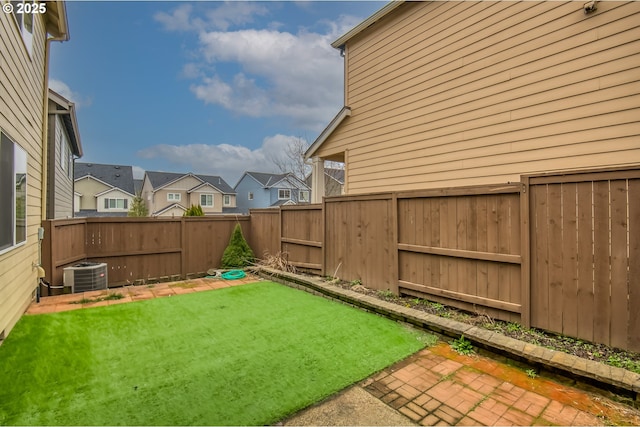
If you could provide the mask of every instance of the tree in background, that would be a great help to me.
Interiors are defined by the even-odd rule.
[[[191,205],[191,207],[184,212],[183,216],[204,216],[204,213],[201,206],[199,205]]]
[[[310,145],[302,136],[291,140],[280,156],[271,155],[270,160],[278,169],[282,173],[293,173],[296,177],[310,186],[310,180],[307,180],[311,173],[311,165],[304,162],[304,155]],[[330,195],[340,195],[344,177],[344,163],[328,161],[325,164],[325,174],[331,179],[325,179],[325,194]]]
[[[141,196],[137,195],[133,200],[130,208],[126,216],[133,217],[148,217],[148,210]]]
[[[244,237],[239,223],[237,223],[231,236],[229,243],[222,256],[221,265],[222,268],[241,268],[249,266],[252,264],[255,258],[252,250],[247,243]]]

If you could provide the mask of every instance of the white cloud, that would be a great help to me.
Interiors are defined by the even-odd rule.
[[[268,14],[268,9],[263,5],[259,3],[234,1],[221,3],[214,9],[203,10],[198,4],[196,12],[191,4],[183,4],[179,6],[170,13],[164,12],[158,12],[154,15],[154,19],[162,24],[167,31],[196,31],[219,30],[226,31],[232,26],[236,26],[245,25],[254,22],[254,16],[263,16]]]
[[[343,93],[343,63],[338,51],[329,44],[362,20],[359,18],[343,15],[332,21],[322,21],[315,26],[326,29],[316,33],[301,28],[296,33],[280,30],[281,24],[274,22],[265,25],[265,29],[247,29],[229,30],[252,22],[254,17],[268,15],[268,10],[262,3],[226,2],[215,8],[203,11],[203,5],[180,5],[170,13],[161,12],[155,15],[156,20],[164,25],[165,29],[173,31],[193,31],[199,35],[199,56],[183,66],[182,77],[195,80],[190,88],[194,95],[206,104],[217,105],[235,113],[252,117],[282,117],[290,119],[295,127],[319,133],[342,105]],[[228,65],[240,70],[231,74]]]
[[[222,176],[229,185],[234,186],[244,171],[254,171],[280,173],[277,167],[271,159],[282,157],[287,146],[299,137],[278,134],[264,139],[261,146],[253,150],[243,146],[226,144],[209,145],[205,144],[173,145],[163,144],[150,147],[139,151],[137,155],[142,158],[148,159],[161,158],[176,166],[176,170],[186,173],[190,172]]]
[[[55,79],[49,79],[49,88],[68,100],[75,103],[76,108],[80,108],[83,106],[87,106],[91,104],[90,99],[84,98],[79,94],[72,91],[70,87],[65,83],[59,80]]]
[[[204,77],[190,88],[197,97],[207,103],[220,105],[229,110],[245,115],[257,117],[282,116],[291,118],[298,127],[317,131],[323,128],[341,105],[342,95],[342,60],[337,51],[330,46],[332,35],[314,33],[302,31],[296,34],[274,30],[252,30],[230,32],[204,32],[200,34],[201,50],[204,59],[208,64],[225,63],[238,63],[243,71],[225,81],[220,75]]]
[[[144,177],[145,171],[142,167],[134,165],[133,167],[132,165],[133,178],[136,179],[143,179]]]

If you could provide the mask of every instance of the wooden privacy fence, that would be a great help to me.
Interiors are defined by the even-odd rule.
[[[221,216],[172,219],[148,218],[82,218],[66,220],[44,220],[45,235],[42,252],[46,278],[52,285],[63,285],[63,268],[81,261],[104,262],[108,264],[108,279],[110,285],[130,284],[141,280],[175,278],[201,273],[218,266],[236,223],[240,223],[246,237],[249,232],[249,218],[245,216],[233,217]]]
[[[335,276],[348,281],[360,281],[369,288],[422,297],[496,318],[640,352],[640,168],[523,177],[521,183],[324,198],[323,204],[252,210],[249,216],[166,220],[158,219],[100,218],[45,221],[44,266],[53,284],[62,282],[62,268],[81,260],[108,262],[110,284],[128,283],[151,277],[184,277],[218,266],[235,222],[241,222],[245,236],[257,256],[280,253],[294,266],[317,274]]]

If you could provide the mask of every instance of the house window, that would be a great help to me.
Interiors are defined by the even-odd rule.
[[[231,196],[229,195],[223,195],[223,205],[226,206],[230,206],[231,204]]]
[[[212,207],[213,205],[213,195],[211,194],[201,194],[200,197],[200,205],[204,207]]]
[[[19,0],[9,2],[13,5],[12,13],[16,21],[29,56],[32,56],[33,36],[33,17],[35,12],[40,13],[46,12],[46,3],[36,3],[31,1]]]
[[[170,201],[176,201],[176,202],[181,200],[181,194],[179,193],[168,193],[167,196],[167,200]]]
[[[0,253],[26,242],[26,204],[27,156],[26,152],[3,133],[0,136],[0,193],[7,202],[0,204]]]
[[[278,199],[281,200],[286,200],[291,199],[291,190],[289,189],[279,189],[278,192]]]
[[[299,195],[299,201],[302,202],[309,202],[310,200],[310,192],[307,190],[300,190]]]
[[[252,200],[254,199],[254,195],[253,192],[248,192],[248,200]]]
[[[107,209],[128,209],[128,200],[126,199],[114,198],[105,198],[104,201],[104,208]]]

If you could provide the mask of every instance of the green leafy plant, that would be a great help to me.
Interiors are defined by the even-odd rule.
[[[350,286],[353,286],[362,285],[362,281],[359,279],[355,279],[350,282]]]
[[[247,243],[244,237],[239,222],[235,227],[231,236],[229,243],[222,256],[221,265],[224,268],[241,268],[249,266],[253,263],[255,258],[252,250]]]
[[[528,377],[534,379],[532,378],[536,378],[538,375],[535,369],[529,369],[525,371]]]
[[[136,196],[133,200],[130,208],[126,216],[133,217],[148,217],[148,210],[141,196]]]
[[[191,205],[191,207],[184,212],[183,216],[204,216],[204,213],[201,206],[199,205]]]
[[[506,330],[509,332],[516,332],[521,330],[522,329],[520,324],[516,323],[508,323],[506,327]]]
[[[395,294],[391,291],[387,289],[388,290],[381,290],[377,291],[377,295],[382,298],[391,298],[389,299],[395,298]]]
[[[466,339],[463,334],[456,340],[452,341],[451,346],[453,350],[462,355],[468,355],[474,352],[471,342]]]

